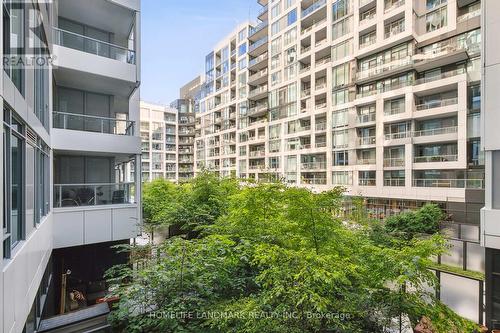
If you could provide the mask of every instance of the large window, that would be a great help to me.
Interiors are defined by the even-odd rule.
[[[426,30],[427,32],[431,32],[441,28],[447,25],[447,6],[444,6],[430,13],[426,14]]]
[[[335,61],[341,59],[350,55],[352,51],[352,38],[341,43],[337,44],[332,47],[332,61]]]
[[[4,55],[12,57],[18,57],[24,55],[25,51],[25,4],[21,1],[4,0],[3,3],[3,51]],[[24,94],[24,67],[20,64],[15,66],[7,65],[4,66],[4,70],[11,79],[21,94]]]
[[[289,26],[293,24],[297,21],[297,14],[296,9],[294,9],[288,13],[287,16],[287,26]]]
[[[333,21],[335,21],[347,15],[349,11],[349,0],[337,0],[333,5]]]
[[[34,71],[34,91],[35,99],[34,112],[38,118],[47,130],[50,128],[49,123],[49,74],[47,65],[41,65],[36,61]],[[47,40],[45,34],[44,29],[39,29],[39,38],[34,38],[35,54],[39,57],[45,55],[46,51]],[[36,26],[42,26],[41,18],[37,15],[34,15]]]
[[[41,221],[42,217],[47,215],[49,211],[50,183],[49,185],[50,152],[46,144],[42,141],[28,128],[20,121],[16,117],[10,109],[6,108],[4,112],[3,143],[3,168],[4,197],[3,224],[4,236],[3,240],[4,258],[9,258],[11,251],[20,241],[24,239],[26,234]]]
[[[334,89],[345,85],[349,83],[349,63],[344,63],[344,64],[337,66],[332,69],[332,86]]]

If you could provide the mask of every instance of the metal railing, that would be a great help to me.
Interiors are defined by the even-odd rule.
[[[400,0],[396,2],[389,6],[384,9],[384,12],[388,12],[395,9],[400,7],[401,6],[405,4],[405,2],[404,0]]]
[[[429,136],[446,134],[457,133],[458,127],[456,126],[450,126],[452,127],[447,127],[432,129],[423,130],[415,131],[413,132],[413,136],[417,137],[424,136]]]
[[[413,187],[433,187],[456,188],[463,188],[482,189],[484,185],[484,179],[413,179]]]
[[[320,123],[316,123],[315,126],[316,131],[322,131],[326,130],[327,126],[326,122],[322,122]]]
[[[130,204],[134,202],[135,183],[101,183],[97,184],[54,184],[54,207],[58,208],[65,207],[88,206],[113,205],[116,204]]]
[[[54,39],[54,44],[92,54],[112,59],[130,64],[135,64],[136,60],[135,51],[118,45],[106,42],[76,33],[58,28],[54,27],[53,29]]]
[[[308,178],[303,177],[301,180],[302,185],[303,184],[310,185],[326,185],[327,183],[327,179],[324,177],[306,177]]]
[[[74,130],[107,134],[122,135],[133,136],[134,132],[135,122],[133,121],[105,117],[76,114],[61,112],[57,112],[53,111],[53,127],[60,129]]]
[[[358,79],[362,79],[370,77],[374,75],[378,75],[396,68],[409,65],[413,63],[413,59],[411,55],[402,59],[400,59],[375,66],[375,67],[364,70],[362,70],[357,73],[357,77]]]
[[[414,163],[419,163],[440,162],[450,162],[457,161],[458,159],[458,155],[454,154],[456,155],[442,155],[422,156],[415,156],[414,159]]]
[[[261,86],[251,91],[250,92],[248,97],[251,98],[263,93],[267,93],[268,89],[268,86],[266,85],[262,86]]]
[[[466,74],[464,70],[453,70],[451,71],[445,72],[437,75],[433,75],[431,76],[418,79],[415,81],[414,85],[417,85],[427,83],[446,78],[448,78],[462,74]]]

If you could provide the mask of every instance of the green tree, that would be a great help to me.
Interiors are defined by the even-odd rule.
[[[400,316],[406,318],[414,325],[424,316],[430,318],[439,333],[458,332],[473,332],[475,325],[458,316],[437,300],[427,289],[436,283],[434,274],[428,269],[432,262],[431,258],[446,249],[444,240],[439,235],[423,238],[400,239],[387,232],[381,236],[385,229],[367,222],[366,216],[360,211],[355,219],[341,218],[339,213],[342,197],[342,188],[317,194],[306,189],[289,188],[282,184],[248,184],[240,187],[233,182],[213,183],[209,175],[190,184],[190,193],[196,187],[198,193],[181,202],[209,200],[212,211],[205,207],[209,220],[194,222],[195,228],[202,226],[203,233],[192,239],[173,238],[153,249],[143,268],[117,267],[111,274],[114,293],[121,298],[112,316],[113,323],[128,332],[274,332],[278,333],[311,332],[381,332]],[[163,314],[191,313],[193,317],[171,318]],[[214,318],[206,314],[215,310],[220,314],[230,314]]]

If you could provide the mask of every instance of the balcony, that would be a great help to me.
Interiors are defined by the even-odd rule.
[[[366,38],[364,38],[360,37],[360,42],[359,47],[360,49],[365,48],[376,43],[377,39],[376,40],[376,35],[373,35],[373,36]]]
[[[326,170],[327,166],[327,163],[323,161],[324,162],[306,162],[301,164],[301,170]]]
[[[401,132],[385,134],[384,138],[386,139],[384,140],[394,140],[407,138],[411,136],[411,132],[407,131],[403,132]]]
[[[359,80],[368,79],[372,80],[376,76],[381,75],[385,75],[386,73],[399,68],[403,68],[409,66],[413,64],[413,60],[411,56],[409,56],[404,58],[378,65],[374,67],[364,70],[357,72],[357,79]]]
[[[249,70],[258,70],[267,67],[268,63],[267,62],[268,56],[267,52],[249,61],[249,65],[248,66]]]
[[[415,156],[414,159],[414,163],[420,163],[441,162],[453,162],[458,160],[458,156],[459,155],[456,154],[452,155],[440,155],[420,156]]]
[[[134,136],[135,122],[126,120],[96,116],[58,112],[53,112],[53,121],[52,142],[54,149],[69,151],[74,151],[108,153],[110,152],[132,154],[136,154],[141,151],[141,137]]]
[[[54,37],[54,44],[78,50],[84,52],[130,64],[135,64],[136,58],[135,51],[118,45],[109,43],[96,39],[65,30],[53,27]]]
[[[440,135],[457,133],[458,127],[456,126],[452,126],[448,127],[439,128],[423,130],[413,132],[413,136],[416,137],[429,136]]]
[[[261,53],[261,51],[266,50],[268,49],[265,47],[268,41],[268,37],[266,36],[265,36],[249,46],[248,51],[249,55],[254,56]]]
[[[267,68],[265,69],[260,71],[254,74],[249,77],[248,82],[249,84],[258,85],[264,83],[266,80],[267,82],[267,76],[268,72]]]
[[[399,0],[394,2],[390,5],[386,7],[385,8],[384,12],[386,13],[402,6],[406,3],[405,2],[404,0]]]
[[[376,113],[371,113],[369,114],[365,114],[359,115],[357,116],[357,120],[358,124],[362,124],[366,123],[373,122],[376,120]]]
[[[405,31],[404,20],[402,26],[401,24],[393,25],[395,26],[386,27],[385,31],[384,38],[387,39],[391,37],[399,34]]]
[[[259,40],[261,38],[267,34],[268,21],[263,21],[256,26],[252,28],[250,28],[248,39],[251,41]]]
[[[369,137],[362,137],[358,138],[358,144],[361,145],[372,145],[376,143],[376,138],[375,136],[371,136]]]
[[[303,176],[301,182],[302,184],[307,185],[325,185],[327,184],[327,180],[326,177],[322,176],[306,176],[308,177]]]
[[[301,98],[306,98],[310,96],[311,94],[311,90],[312,89],[308,88],[301,91]]]
[[[320,0],[318,1],[317,1],[305,9],[302,10],[302,19],[306,17],[322,7],[326,5],[326,0]]]
[[[266,153],[265,150],[257,150],[255,151],[250,151],[249,153],[249,157],[265,157]]]
[[[251,90],[248,96],[249,99],[258,100],[267,97],[268,90],[268,86],[267,85],[263,85],[253,90]]]
[[[315,126],[316,131],[325,131],[327,128],[327,123],[325,122],[318,122],[320,123],[316,123]]]
[[[456,188],[477,189],[484,189],[484,179],[413,179],[413,187],[428,187],[451,188]]]
[[[405,185],[405,179],[403,178],[385,178],[384,181],[384,186],[391,187],[404,187]]]
[[[404,155],[403,157],[399,157],[385,158],[384,159],[383,163],[384,167],[404,167],[405,165],[405,160]]]
[[[360,178],[358,183],[360,187],[361,186],[376,186],[376,179],[372,178]]]
[[[120,204],[131,204],[135,203],[134,197],[135,189],[135,183],[126,183],[102,184],[60,184],[54,185],[54,208],[68,207],[91,206],[113,205]]]
[[[455,105],[458,104],[458,98],[447,98],[449,99],[444,99],[432,101],[416,105],[415,108],[416,111],[420,111],[443,107],[451,105]]]
[[[62,112],[53,112],[53,127],[59,129],[83,131],[106,134],[121,135],[133,136],[134,132],[135,122],[133,121],[87,115],[66,113]]]
[[[374,158],[360,158],[357,160],[357,164],[360,165],[372,165],[376,164],[376,159]]]
[[[267,113],[268,109],[268,104],[266,103],[260,103],[250,108],[247,113],[248,116],[259,116],[264,114]]]
[[[461,70],[455,70],[446,72],[436,75],[434,75],[418,79],[415,81],[414,85],[418,85],[433,82],[439,80],[456,76],[461,74],[465,74],[464,70],[460,69]]]

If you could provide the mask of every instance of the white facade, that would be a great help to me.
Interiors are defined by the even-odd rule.
[[[141,101],[140,107],[141,109],[141,122],[140,131],[142,142],[142,181],[148,181],[160,178],[176,181],[177,179],[178,166],[177,162],[178,158],[178,124],[177,110],[163,105],[153,104]]]
[[[323,190],[337,185],[346,187],[347,194],[391,200],[450,202],[465,206],[471,189],[482,191],[484,172],[483,156],[479,152],[479,138],[480,32],[480,1],[434,0],[411,1],[389,0],[263,1],[258,25],[242,25],[220,42],[206,58],[205,91],[197,121],[196,169],[206,168],[222,174],[259,179],[284,178],[289,184]],[[480,220],[476,208],[475,224]]]
[[[127,175],[140,163],[139,109],[140,59],[140,0],[56,0],[52,1],[5,1],[2,7],[4,24],[10,31],[3,30],[2,41],[11,40],[3,56],[31,54],[44,55],[31,50],[39,35],[42,46],[47,44],[54,62],[51,67],[3,67],[0,85],[4,131],[2,149],[3,160],[2,197],[3,218],[0,284],[0,332],[33,332],[40,322],[49,294],[58,294],[59,290],[49,291],[55,279],[51,271],[52,252],[60,249],[81,250],[81,245],[91,246],[100,243],[117,241],[126,242],[137,235],[141,219],[140,200],[140,170],[136,167],[137,176],[132,179]],[[25,26],[32,28],[39,26],[43,27],[43,33],[33,36],[34,29],[20,29]]]

